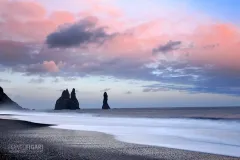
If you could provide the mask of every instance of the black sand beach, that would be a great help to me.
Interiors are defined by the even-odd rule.
[[[1,160],[16,159],[61,159],[104,160],[145,160],[149,159],[180,160],[204,160],[208,159],[215,160],[237,160],[239,158],[196,152],[174,149],[126,143],[115,140],[111,135],[95,132],[79,131],[75,131],[56,129],[51,128],[45,125],[13,120],[6,120],[0,119],[0,157]]]

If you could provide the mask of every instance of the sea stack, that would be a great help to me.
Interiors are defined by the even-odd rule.
[[[69,105],[70,109],[77,110],[75,109],[79,109],[79,103],[76,97],[76,93],[74,88],[73,87],[71,94],[71,99],[70,100],[71,104]]]
[[[76,97],[75,89],[73,87],[73,89],[71,93],[71,98],[68,90],[69,89],[64,90],[62,93],[61,97],[57,100],[55,106],[55,110],[75,110],[80,109],[79,107],[79,103]]]
[[[22,107],[21,107],[15,102],[10,99],[4,92],[3,88],[1,86],[0,89],[0,108],[9,109],[22,109]]]
[[[109,105],[108,104],[108,96],[107,92],[104,92],[103,97],[104,97],[103,102],[103,104],[102,109],[106,110],[110,109]]]

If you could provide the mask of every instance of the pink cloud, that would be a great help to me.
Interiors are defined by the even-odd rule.
[[[240,29],[235,26],[228,24],[216,24],[212,25],[208,25],[201,27],[199,27],[196,31],[196,32],[191,35],[190,39],[194,44],[195,48],[187,50],[190,54],[189,60],[194,62],[195,63],[211,64],[219,67],[231,69],[235,69],[240,70],[240,65],[239,61],[240,57]],[[205,46],[210,46],[209,45],[213,47],[207,47]]]
[[[103,76],[113,76],[117,78],[124,78],[171,83],[191,85],[196,85],[200,91],[210,86],[215,93],[219,87],[225,87],[225,91],[220,93],[225,93],[231,87],[239,86],[240,56],[240,27],[232,24],[226,24],[218,22],[210,22],[204,19],[200,20],[193,15],[185,17],[181,15],[176,16],[179,11],[173,15],[169,15],[164,18],[133,20],[126,16],[123,11],[104,0],[89,0],[91,1],[75,0],[87,4],[77,15],[68,11],[47,11],[43,5],[33,1],[18,1],[0,0],[0,61],[2,66],[16,72],[41,75],[76,76],[94,75]],[[62,38],[59,43],[51,48],[47,46],[47,37],[53,33],[58,32],[58,28],[67,23],[72,32],[60,32],[65,36],[60,36],[55,39]],[[94,30],[89,28],[84,22],[83,25],[76,25],[84,19],[92,25]],[[62,46],[67,42],[74,41],[74,35],[78,42],[73,45]],[[103,41],[93,41],[97,37],[101,37]],[[151,68],[153,62],[158,65]],[[207,65],[215,67],[209,69]],[[84,45],[80,45],[80,42],[84,42]],[[233,85],[228,85],[229,81]]]
[[[118,8],[111,5],[105,3],[105,4],[98,3],[97,1],[94,1],[94,3],[90,3],[90,7],[89,12],[94,13],[106,15],[106,16],[114,18],[118,18],[123,16],[123,12],[119,9]]]
[[[71,23],[75,22],[76,18],[74,15],[74,14],[71,13],[66,11],[56,11],[52,13],[51,12],[50,19],[51,20],[57,24],[60,25],[64,23]]]
[[[4,21],[0,23],[0,39],[13,39],[16,41],[20,41],[41,42],[45,41],[47,35],[56,30],[57,27],[66,23],[73,23],[90,15],[97,16],[97,18],[91,17],[94,22],[96,21],[98,26],[105,27],[106,32],[116,33],[117,34],[108,40],[100,47],[91,47],[80,50],[92,54],[100,54],[104,57],[111,56],[116,56],[125,58],[148,59],[152,58],[152,50],[160,45],[166,44],[170,40],[180,41],[183,43],[190,43],[194,44],[194,48],[186,48],[175,51],[178,54],[189,53],[189,57],[179,56],[193,63],[210,64],[233,69],[240,69],[240,63],[238,62],[240,50],[240,36],[238,27],[230,24],[211,24],[205,21],[197,22],[190,16],[185,18],[184,21],[172,22],[168,16],[166,19],[157,19],[143,22],[133,21],[127,18],[123,11],[116,7],[107,3],[107,1],[98,1],[94,0],[88,1],[84,1],[88,6],[80,12],[82,14],[76,15],[68,11],[53,11],[48,14],[45,7],[36,2],[30,1],[15,1],[1,0],[0,3],[0,17],[4,19]],[[58,71],[59,69],[54,61],[47,61],[43,64],[48,71]],[[219,44],[213,48],[204,47],[215,44]]]
[[[66,11],[57,11],[53,12],[48,16],[46,9],[38,3],[33,1],[14,1],[2,0],[0,7],[0,18],[4,20],[0,24],[0,39],[6,39],[11,40],[13,39],[17,41],[44,41],[45,37],[50,33],[54,31],[59,25],[66,23],[74,22],[75,18],[74,14]]]
[[[53,61],[44,61],[43,63],[43,67],[49,72],[58,72],[59,70],[59,69],[55,62]]]
[[[68,11],[50,11],[50,13],[46,13],[48,12],[44,6],[34,1],[15,1],[1,0],[0,11],[0,19],[4,19],[0,23],[0,39],[22,41],[40,41],[44,41],[47,35],[57,29],[60,25],[64,25],[66,23],[76,23],[79,19],[83,19],[87,16],[98,16],[99,21],[99,25],[106,26],[108,27],[108,30],[112,32],[123,26],[123,22],[118,19],[122,16],[122,12],[117,8],[106,3],[103,3],[99,1],[84,1],[88,7],[81,11],[81,14],[77,15]]]
[[[39,19],[44,18],[45,14],[46,16],[46,12],[45,8],[36,2],[32,1],[26,1],[28,2],[22,1],[17,1],[1,0],[0,3],[0,11],[3,19],[20,19],[24,21],[29,20]]]

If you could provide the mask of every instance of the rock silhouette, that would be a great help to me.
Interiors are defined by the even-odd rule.
[[[109,105],[108,104],[108,97],[107,92],[104,92],[103,97],[104,97],[103,102],[103,103],[102,109],[106,109],[104,110],[110,109]]]
[[[66,90],[66,97],[70,98],[70,94],[67,88]]]
[[[4,92],[3,88],[1,86],[0,88],[0,108],[5,107],[3,108],[10,109],[14,109],[12,108],[17,109],[22,109],[22,107],[21,107],[15,102],[10,99]]]
[[[74,88],[73,87],[71,94],[71,102],[70,109],[79,109],[79,103],[76,97],[76,93]]]
[[[68,90],[69,89],[64,90],[62,93],[61,97],[57,100],[55,106],[55,110],[75,110],[80,109],[79,107],[79,103],[76,97],[75,89],[73,87],[73,89],[71,93],[71,98]]]

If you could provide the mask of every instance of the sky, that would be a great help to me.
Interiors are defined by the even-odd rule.
[[[238,15],[240,15],[240,0],[234,0],[120,0],[70,0],[66,1],[52,0],[0,0],[0,85],[11,98],[25,108],[38,109],[53,109],[56,101],[61,95],[62,90],[75,88],[81,108],[102,108],[103,92],[107,91],[109,96],[109,105],[113,108],[179,107],[233,106],[240,106],[240,21]]]

